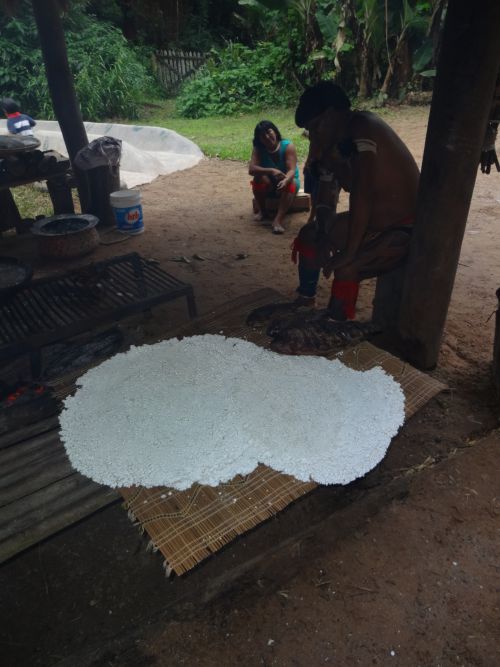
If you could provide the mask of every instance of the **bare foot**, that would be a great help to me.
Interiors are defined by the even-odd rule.
[[[254,214],[254,220],[260,222],[264,221],[266,218],[267,217],[266,214],[260,211]]]
[[[272,224],[272,233],[275,234],[283,234],[285,231],[284,227],[278,222],[274,221]]]

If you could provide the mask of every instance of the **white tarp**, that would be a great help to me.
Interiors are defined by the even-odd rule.
[[[122,154],[120,166],[120,177],[128,188],[151,182],[158,176],[193,167],[202,159],[203,153],[195,143],[171,130],[157,127],[84,122],[89,142],[101,136],[109,136],[122,140]],[[62,154],[67,155],[65,144],[57,121],[48,121],[38,120],[33,132],[41,143],[40,150],[55,150]],[[6,121],[0,121],[0,133],[7,134]]]

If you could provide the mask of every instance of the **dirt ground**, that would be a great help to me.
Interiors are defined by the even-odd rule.
[[[308,666],[312,665],[477,666],[494,667],[500,663],[500,437],[488,434],[498,426],[498,404],[490,379],[496,289],[500,284],[500,249],[496,225],[500,216],[500,174],[478,175],[438,368],[432,373],[451,387],[412,418],[395,439],[373,482],[354,489],[360,500],[329,516],[328,494],[313,494],[180,580],[165,581],[158,555],[145,553],[143,540],[119,505],[108,508],[0,567],[2,664],[11,667],[59,664],[125,667],[148,665],[245,665]],[[194,286],[199,312],[205,313],[230,299],[267,286],[291,296],[297,284],[289,246],[307,214],[291,214],[286,235],[277,237],[251,217],[249,178],[244,163],[203,160],[197,167],[160,178],[143,188],[145,234],[116,245],[101,246],[92,259],[133,251],[158,260],[163,268]],[[420,162],[423,150],[428,110],[423,108],[398,109],[390,120]],[[247,560],[246,549],[264,552],[278,542],[277,533],[289,539],[266,559],[248,568],[220,596],[196,595],[207,582]],[[176,304],[159,308],[151,319],[137,325],[139,334],[153,340],[186,316],[183,306]],[[3,239],[3,252],[31,259],[39,276],[56,268],[37,260],[32,239]],[[361,287],[359,319],[369,318],[374,285],[368,282]],[[304,537],[294,536],[295,527],[311,522],[313,511],[323,512],[323,520]],[[401,493],[383,496],[384,483],[405,482]],[[329,282],[322,280],[320,302],[327,303]],[[185,595],[189,604],[171,603]],[[366,498],[379,498],[367,509]],[[172,260],[187,257],[189,264]]]

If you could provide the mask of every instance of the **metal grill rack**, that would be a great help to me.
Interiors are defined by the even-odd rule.
[[[44,346],[81,334],[97,326],[118,320],[180,297],[186,297],[189,316],[193,319],[197,314],[193,286],[179,280],[162,270],[153,262],[145,260],[137,252],[92,264],[82,269],[34,281],[22,290],[0,301],[0,359],[10,358],[18,354],[29,353],[32,375],[37,378],[41,373],[41,351]]]

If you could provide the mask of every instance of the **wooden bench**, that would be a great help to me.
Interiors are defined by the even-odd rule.
[[[309,194],[299,190],[288,212],[294,212],[309,211],[311,207],[311,198]],[[268,197],[266,200],[266,209],[271,212],[276,211],[279,203],[279,199]],[[253,198],[253,209],[255,213],[258,211],[256,200]]]
[[[0,207],[2,214],[0,221],[0,232],[15,228],[20,234],[26,230],[12,194],[11,189],[17,187],[42,181],[46,181],[55,214],[66,213],[74,213],[74,207],[71,190],[70,160],[54,150],[44,151],[36,151],[23,153],[1,161],[6,162],[15,159],[20,171],[31,154],[40,154],[41,158],[32,165],[28,164],[24,172],[18,171],[10,172],[3,168],[0,169]]]

